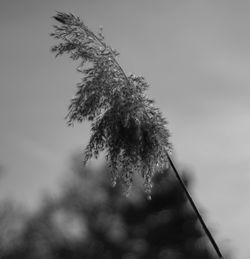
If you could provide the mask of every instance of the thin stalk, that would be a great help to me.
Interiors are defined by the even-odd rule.
[[[114,63],[118,68],[122,74],[128,85],[129,84],[130,84],[129,80],[125,72],[118,62],[117,61],[115,56],[111,48],[110,48],[95,35],[95,33],[91,32],[93,31],[87,29],[90,35],[105,49],[103,50],[107,50],[108,49],[110,55],[112,59],[112,60]]]
[[[173,163],[168,153],[167,155],[168,159],[171,166],[177,178],[187,197],[200,222],[202,227],[207,235],[219,258],[225,259],[220,251],[220,250],[211,233],[207,227],[204,221],[195,204],[184,183],[178,172]],[[111,56],[113,61],[121,72],[123,74],[124,78],[129,85],[130,83],[126,74],[120,65],[117,61],[111,49],[109,49]],[[106,44],[103,44],[95,34],[91,32],[92,36],[104,47],[107,48]]]
[[[220,258],[225,259],[220,251],[220,250],[217,244],[208,228],[205,223],[194,202],[185,185],[185,184],[180,176],[169,155],[168,153],[167,155],[168,159],[171,166],[178,180],[186,195],[192,207],[200,222],[203,229],[207,235],[218,256]]]
[[[212,235],[208,229],[194,202],[185,185],[179,174],[172,161],[168,153],[167,155],[168,159],[171,166],[177,178],[187,197],[200,222],[202,227],[207,235],[219,258],[225,259],[221,253],[219,248],[214,239]],[[117,67],[119,69],[125,80],[129,86],[130,82],[125,72],[117,61],[115,56],[111,48],[110,48],[98,38],[95,34],[82,24],[84,30],[87,30],[90,35],[106,50],[108,49],[109,53],[108,54],[112,59],[112,60]],[[59,17],[54,17],[55,19],[64,24],[65,24],[65,21]]]
[[[220,250],[211,233],[207,227],[204,221],[195,204],[184,183],[178,172],[173,163],[168,153],[167,155],[168,159],[171,166],[177,178],[187,197],[200,222],[202,227],[207,235],[219,258],[225,259],[220,251]],[[130,83],[126,74],[120,65],[117,61],[111,49],[109,49],[111,56],[113,61],[121,72],[123,74],[124,78],[129,85]],[[106,50],[107,48],[106,44],[105,44],[99,40],[99,39],[95,34],[90,31],[91,34]]]

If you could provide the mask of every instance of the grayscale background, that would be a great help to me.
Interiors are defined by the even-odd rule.
[[[195,180],[193,191],[194,198],[205,213],[207,222],[214,227],[215,237],[222,246],[230,248],[237,259],[250,257],[249,237],[250,225],[250,60],[250,1],[219,0],[221,1],[159,0],[154,1],[140,0],[114,1],[108,0],[43,0],[0,0],[0,163],[1,167],[0,190],[1,201],[7,198],[16,200],[31,208],[37,207],[41,193],[56,193],[61,179],[66,177],[70,154],[79,148],[83,149],[89,138],[89,124],[76,125],[72,128],[67,127],[64,119],[69,101],[76,89],[75,84],[80,81],[81,75],[75,71],[76,64],[66,57],[55,59],[49,48],[56,42],[49,36],[54,22],[51,18],[58,11],[70,12],[80,16],[95,33],[102,24],[106,41],[121,53],[119,60],[125,71],[145,76],[151,87],[149,94],[154,99],[168,121],[176,160],[180,168],[189,168]]]

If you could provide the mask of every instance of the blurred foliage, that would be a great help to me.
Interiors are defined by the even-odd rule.
[[[82,167],[80,160],[77,156],[73,162],[73,176],[64,185],[59,197],[45,200],[42,207],[33,215],[28,218],[20,216],[20,211],[9,205],[2,206],[0,213],[0,259],[84,259],[154,259],[211,259],[216,258],[210,249],[195,215],[191,209],[182,190],[173,176],[171,170],[155,175],[151,201],[146,198],[140,180],[135,179],[136,186],[127,198],[122,194],[120,183],[115,187],[111,187],[107,169],[97,170]],[[183,177],[188,187],[190,184],[190,180],[185,173]]]

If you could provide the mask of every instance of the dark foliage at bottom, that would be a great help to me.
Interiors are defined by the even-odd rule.
[[[18,236],[10,238],[8,247],[1,244],[0,259],[11,259],[84,259],[161,259],[211,259],[216,258],[213,254],[195,216],[188,203],[182,190],[173,176],[172,172],[168,170],[162,174],[158,174],[154,181],[152,200],[147,200],[142,188],[138,185],[128,198],[123,196],[119,186],[112,188],[106,171],[99,172],[75,166],[73,179],[67,183],[62,195],[56,199],[50,199],[45,202],[43,207],[34,215],[28,218]],[[184,176],[185,182],[189,185],[188,177]]]

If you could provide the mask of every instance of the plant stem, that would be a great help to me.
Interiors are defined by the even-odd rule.
[[[195,204],[184,183],[178,172],[173,163],[168,153],[167,155],[168,159],[171,166],[177,178],[187,197],[200,222],[202,227],[207,235],[219,258],[225,259],[220,251],[220,250],[213,237],[206,225]],[[110,48],[106,47],[108,46],[102,42],[92,31],[88,30],[88,31],[91,35],[104,49],[108,49],[111,56],[112,60],[117,67],[119,69],[128,85],[130,84],[129,80],[126,74],[120,65],[117,61],[115,56]]]
[[[122,74],[128,85],[129,83],[130,85],[130,83],[127,76],[125,72],[118,62],[117,61],[115,56],[110,47],[109,49],[108,46],[99,39],[92,31],[88,30],[89,34],[105,49],[108,49],[110,55],[112,59],[112,60],[114,63],[118,68]]]
[[[195,204],[185,185],[185,184],[180,176],[169,155],[168,153],[167,155],[168,159],[171,166],[178,180],[186,195],[192,207],[200,222],[203,229],[207,235],[218,256],[220,258],[225,259],[220,251],[220,250],[211,233],[207,227],[204,221]]]

